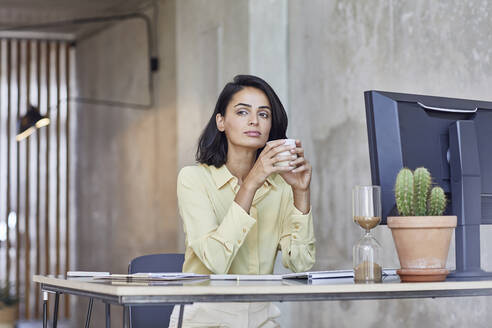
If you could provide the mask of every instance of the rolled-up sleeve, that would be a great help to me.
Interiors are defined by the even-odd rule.
[[[251,227],[256,224],[256,220],[247,213],[243,208],[233,201],[228,210],[223,218],[218,218],[211,204],[212,204],[204,187],[200,178],[194,175],[194,171],[188,168],[183,168],[178,175],[177,188],[177,192],[180,214],[183,221],[187,242],[201,262],[212,272],[217,274],[222,273],[227,273],[239,249],[243,243]]]
[[[282,253],[282,262],[285,267],[290,269],[295,272],[301,272],[309,270],[315,264],[315,239],[313,225],[313,220],[311,208],[307,214],[304,214],[295,207],[293,201],[292,191],[289,186],[286,198],[286,211],[283,220],[281,237],[279,242]]]

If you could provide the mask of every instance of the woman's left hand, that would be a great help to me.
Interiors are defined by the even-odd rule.
[[[296,148],[291,150],[291,154],[297,154],[298,158],[290,162],[288,165],[297,167],[291,171],[280,173],[284,180],[291,186],[293,190],[301,191],[305,191],[309,190],[310,183],[312,174],[312,168],[309,162],[305,159],[304,154],[304,150],[302,147],[300,140],[296,140]]]

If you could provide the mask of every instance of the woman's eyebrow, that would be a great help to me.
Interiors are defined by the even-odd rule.
[[[252,108],[252,105],[244,103],[239,103],[235,105],[234,104],[234,109],[235,107],[244,106],[250,108]],[[262,109],[266,109],[270,111],[271,111],[271,108],[269,106],[263,105],[265,106],[260,106],[257,108]]]
[[[253,107],[249,104],[241,103],[236,104],[234,107],[242,106],[251,107],[249,108]]]

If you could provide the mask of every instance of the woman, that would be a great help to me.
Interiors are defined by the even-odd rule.
[[[285,144],[287,124],[287,115],[279,99],[271,87],[263,79],[248,75],[239,75],[225,86],[219,97],[213,114],[199,140],[196,157],[199,165],[182,168],[178,176],[177,189],[179,208],[184,225],[186,250],[183,272],[225,274],[272,274],[277,253],[281,249],[283,265],[295,272],[310,270],[315,260],[315,243],[310,205],[311,166],[304,156],[304,151],[299,140],[291,146]],[[185,307],[183,326],[235,326],[233,322],[242,322],[245,315],[250,327],[276,327],[274,319],[280,313],[274,306],[267,303],[233,303],[223,304],[203,303]],[[170,327],[176,325],[178,312],[176,307],[171,318]],[[286,166],[275,164],[288,161]]]

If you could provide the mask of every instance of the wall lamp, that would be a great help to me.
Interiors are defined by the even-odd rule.
[[[31,105],[29,109],[19,120],[18,125],[18,133],[16,136],[17,143],[25,139],[31,135],[36,129],[49,125],[50,120],[47,116],[42,116],[37,108]]]

